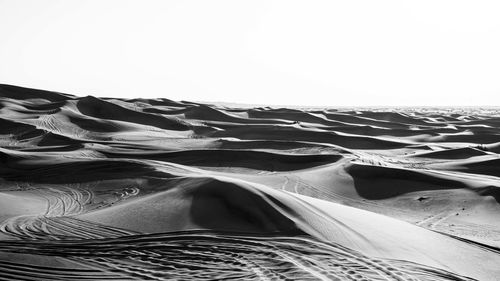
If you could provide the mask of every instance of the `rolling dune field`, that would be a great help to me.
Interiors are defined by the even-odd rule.
[[[500,108],[291,108],[197,103],[164,99],[120,99],[85,97],[0,84],[0,280],[400,280],[500,280]]]

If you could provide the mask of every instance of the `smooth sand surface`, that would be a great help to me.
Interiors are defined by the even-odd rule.
[[[0,280],[499,280],[500,266],[500,111],[490,108],[312,109],[230,106],[173,101],[165,99],[115,99],[83,97],[0,84]]]

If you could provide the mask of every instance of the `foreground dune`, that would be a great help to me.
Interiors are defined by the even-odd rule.
[[[492,109],[303,109],[259,107],[232,107],[157,99],[138,99],[130,100],[83,97],[0,84],[0,280],[15,280],[448,280],[496,280],[500,274],[500,189],[499,183],[500,113]]]

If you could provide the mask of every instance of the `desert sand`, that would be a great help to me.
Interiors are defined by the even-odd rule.
[[[163,99],[119,99],[86,97],[0,84],[0,280],[484,280],[499,280],[500,269],[500,110],[493,108],[296,108],[211,104]]]

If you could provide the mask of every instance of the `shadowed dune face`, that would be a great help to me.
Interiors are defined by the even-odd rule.
[[[500,273],[500,166],[500,113],[495,109],[320,109],[256,107],[235,107],[158,99],[116,99],[83,97],[0,84],[0,279],[15,280],[427,280],[496,280]]]
[[[90,96],[79,99],[76,103],[76,106],[79,112],[84,115],[102,119],[116,120],[147,125],[168,130],[177,130],[184,131],[189,129],[188,125],[184,124],[179,120],[173,120],[160,115],[141,112],[126,108],[112,102],[106,101]]]
[[[401,169],[376,166],[376,167],[364,165],[352,164],[347,170],[354,180],[354,186],[359,195],[367,199],[379,199],[392,198],[404,194],[420,191],[446,189],[459,189],[468,187],[463,182],[447,177],[430,174],[425,171],[416,171],[408,169]]]

